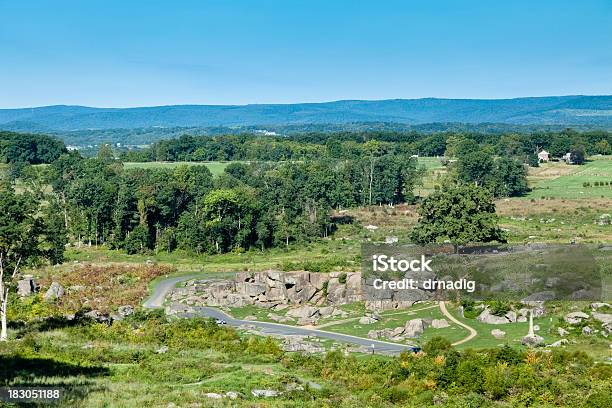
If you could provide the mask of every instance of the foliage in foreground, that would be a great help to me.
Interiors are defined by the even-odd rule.
[[[585,353],[556,350],[549,353],[534,351],[520,351],[509,346],[481,351],[457,351],[442,339],[432,339],[424,348],[428,353],[407,353],[397,357],[346,355],[339,350],[320,355],[306,355],[282,352],[276,342],[269,338],[243,336],[231,328],[217,326],[212,321],[198,319],[169,321],[160,314],[145,315],[138,313],[132,318],[110,325],[83,322],[50,328],[38,323],[17,333],[18,339],[1,346],[0,382],[5,385],[57,382],[74,385],[74,400],[78,406],[150,403],[154,405],[206,403],[205,393],[235,391],[243,395],[237,404],[250,406],[256,401],[249,391],[256,388],[274,389],[283,393],[280,397],[258,401],[265,406],[434,406],[461,407],[480,406],[552,406],[597,407],[610,406],[612,367],[596,364]],[[155,352],[161,345],[169,347],[166,353]],[[300,384],[300,388],[289,390],[291,384]],[[175,391],[187,386],[189,393]],[[312,389],[311,381],[322,386]],[[43,374],[38,367],[47,367]]]

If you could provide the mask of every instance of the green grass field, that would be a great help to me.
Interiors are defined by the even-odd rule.
[[[572,199],[587,198],[612,198],[612,156],[602,156],[592,158],[583,165],[569,165],[557,162],[543,164],[540,168],[533,169],[529,178],[532,185],[532,190],[525,198],[535,198],[546,197]],[[608,183],[608,185],[600,186],[594,186],[594,182],[599,182]],[[584,187],[583,183],[590,183],[591,187]]]
[[[181,165],[187,165],[191,166],[196,165],[205,165],[211,172],[215,176],[221,174],[224,170],[231,162],[125,162],[123,166],[127,169],[138,168],[152,169],[150,168],[173,168],[177,167]]]

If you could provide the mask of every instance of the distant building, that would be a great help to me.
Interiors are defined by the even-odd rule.
[[[550,155],[548,151],[543,150],[538,153],[538,160],[541,162],[548,162],[550,159]]]
[[[562,160],[563,160],[568,164],[573,164],[571,154],[570,152],[569,152],[562,156]]]

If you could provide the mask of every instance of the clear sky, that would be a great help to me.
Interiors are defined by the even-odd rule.
[[[177,104],[231,104],[313,102],[346,99],[417,98],[421,97],[484,98],[579,94],[612,94],[612,0],[506,0],[361,1],[357,0],[180,1],[93,0],[63,1],[0,0],[0,107],[23,107],[58,104],[120,107]]]

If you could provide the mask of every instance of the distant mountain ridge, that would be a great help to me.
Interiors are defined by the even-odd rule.
[[[474,124],[483,123],[497,123],[517,125],[587,125],[608,128],[612,128],[612,95],[594,96],[571,96],[533,97],[509,99],[442,99],[434,98],[378,100],[346,100],[318,103],[233,105],[179,105],[127,108],[99,108],[61,105],[31,108],[0,109],[0,128],[23,131],[68,131],[94,129],[127,129],[157,127],[193,127],[322,124],[340,124],[360,122],[383,122],[415,125],[429,123],[448,122]]]

